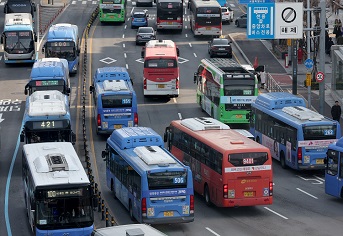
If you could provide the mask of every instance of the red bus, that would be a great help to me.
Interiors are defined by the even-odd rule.
[[[178,97],[179,93],[179,69],[178,62],[179,50],[176,45],[172,40],[150,40],[143,48],[142,53],[142,57],[144,58],[143,81],[143,92],[144,96],[157,96],[161,95],[165,96]]]
[[[194,190],[203,196],[207,205],[213,204],[219,207],[230,207],[264,205],[271,205],[273,199],[272,158],[269,149],[242,135],[220,121],[207,117],[193,118],[179,120],[175,120],[167,127],[164,135],[164,139],[170,152],[186,165],[190,166],[193,174]]]
[[[182,31],[183,27],[183,0],[157,0],[156,6],[157,8],[157,21],[156,19],[157,26],[157,30],[164,29],[168,29],[166,30],[173,29],[181,31]]]
[[[218,36],[222,35],[222,24],[221,7],[219,3],[215,0],[192,0],[190,4],[190,27],[194,34],[194,36],[203,35]]]

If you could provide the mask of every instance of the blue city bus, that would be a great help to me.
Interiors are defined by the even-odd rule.
[[[260,94],[252,105],[252,111],[250,115],[250,131],[254,136],[256,141],[269,148],[273,158],[279,160],[283,168],[289,167],[298,170],[304,170],[325,169],[324,161],[329,144],[334,142],[341,137],[341,131],[339,123],[318,113],[307,108],[304,99],[289,93],[280,92]]]
[[[107,185],[114,194],[128,210],[132,220],[136,220],[141,223],[155,224],[176,223],[185,223],[194,221],[194,196],[192,174],[191,170],[164,148],[164,143],[161,136],[150,128],[144,127],[129,127],[115,130],[107,140],[106,150],[101,153],[106,163],[106,177]]]
[[[47,36],[47,40],[42,49],[45,53],[45,57],[52,57],[63,58],[67,60],[69,65],[69,70],[70,74],[76,74],[78,69],[80,48],[79,43],[78,26],[76,25],[65,23],[61,23],[50,26]]]
[[[5,21],[4,30],[1,36],[1,44],[3,44],[4,53],[3,55],[5,64],[16,63],[31,63],[35,62],[36,58],[36,45],[37,37],[34,31],[34,26],[33,22],[32,15],[28,13],[11,13],[5,15]]]
[[[78,155],[71,143],[65,142],[51,142],[45,143],[24,144],[22,150],[22,162],[23,197],[27,214],[28,222],[33,234],[26,234],[37,236],[91,236],[94,228],[93,197],[92,186]]]
[[[56,90],[49,90],[47,91],[37,91],[26,98],[26,106],[24,114],[22,127],[24,127],[20,135],[20,141],[27,144],[31,143],[50,142],[70,142],[75,143],[76,137],[71,128],[71,118],[67,96]]]
[[[96,125],[96,134],[111,134],[113,130],[125,127],[130,127],[137,126],[138,124],[137,97],[132,85],[129,75],[126,69],[122,67],[106,67],[97,69],[97,70],[93,79],[93,85],[90,86],[90,91],[93,95],[94,104],[93,109],[94,117]]]
[[[326,161],[325,182],[325,193],[334,196],[334,197],[343,198],[343,180],[342,182],[343,176],[343,138],[340,138],[337,142],[329,145],[327,155]]]
[[[33,92],[38,91],[53,90],[57,90],[66,95],[70,95],[70,85],[68,71],[65,67],[63,60],[65,59],[59,59],[62,61],[56,61],[55,59],[51,59],[51,61],[41,60],[35,62],[32,68],[30,76],[30,80],[25,87],[24,91],[25,95],[31,95]]]

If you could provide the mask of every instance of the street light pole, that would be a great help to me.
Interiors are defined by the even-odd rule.
[[[319,71],[323,72],[325,76],[325,27],[326,18],[325,7],[325,0],[320,0],[320,2],[319,6],[321,10],[320,15],[320,29],[319,52]],[[325,100],[325,78],[323,81],[319,83],[319,113],[323,115],[324,115],[325,106],[324,108]]]

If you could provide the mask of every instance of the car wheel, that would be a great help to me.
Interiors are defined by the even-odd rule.
[[[238,20],[237,23],[238,24],[236,24],[239,29],[240,25],[239,21]]]
[[[129,214],[132,221],[135,221],[135,216],[134,218],[133,212],[131,200],[129,202]]]
[[[204,194],[205,202],[207,206],[211,206],[211,203],[209,190],[207,185],[205,185],[204,192]]]
[[[213,53],[210,53],[210,58],[213,58]]]
[[[280,163],[282,168],[285,169],[287,168],[287,165],[286,165],[284,153],[282,152],[280,156]]]
[[[231,54],[229,54],[228,57],[231,58],[234,56]]]

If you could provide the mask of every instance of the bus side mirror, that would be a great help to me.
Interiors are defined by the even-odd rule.
[[[43,44],[42,51],[43,54],[45,52],[45,48]]]
[[[80,53],[80,49],[77,49],[77,55],[81,54]]]
[[[141,58],[144,58],[145,56],[145,47],[142,47],[141,56]]]
[[[36,11],[36,7],[35,3],[32,3],[32,6],[35,13]]]
[[[177,52],[177,56],[180,56],[180,53],[179,48],[176,48]]]
[[[74,145],[76,142],[76,134],[72,132],[71,134],[72,144]]]
[[[71,89],[69,88],[68,87],[66,91],[68,95],[71,93]]]
[[[24,93],[25,95],[29,95],[28,94],[29,85],[28,84],[25,86]]]
[[[37,42],[37,35],[35,33],[34,37],[34,41]]]
[[[92,85],[89,87],[90,93],[94,92],[94,87]]]
[[[105,162],[107,159],[108,154],[108,150],[104,150],[106,151],[102,151],[102,157]]]
[[[327,157],[325,157],[324,160],[324,164],[326,165],[328,161],[327,162]]]
[[[24,142],[24,140],[25,136],[23,132],[20,134],[20,142]]]
[[[198,74],[196,71],[194,74],[194,83],[198,84]]]

